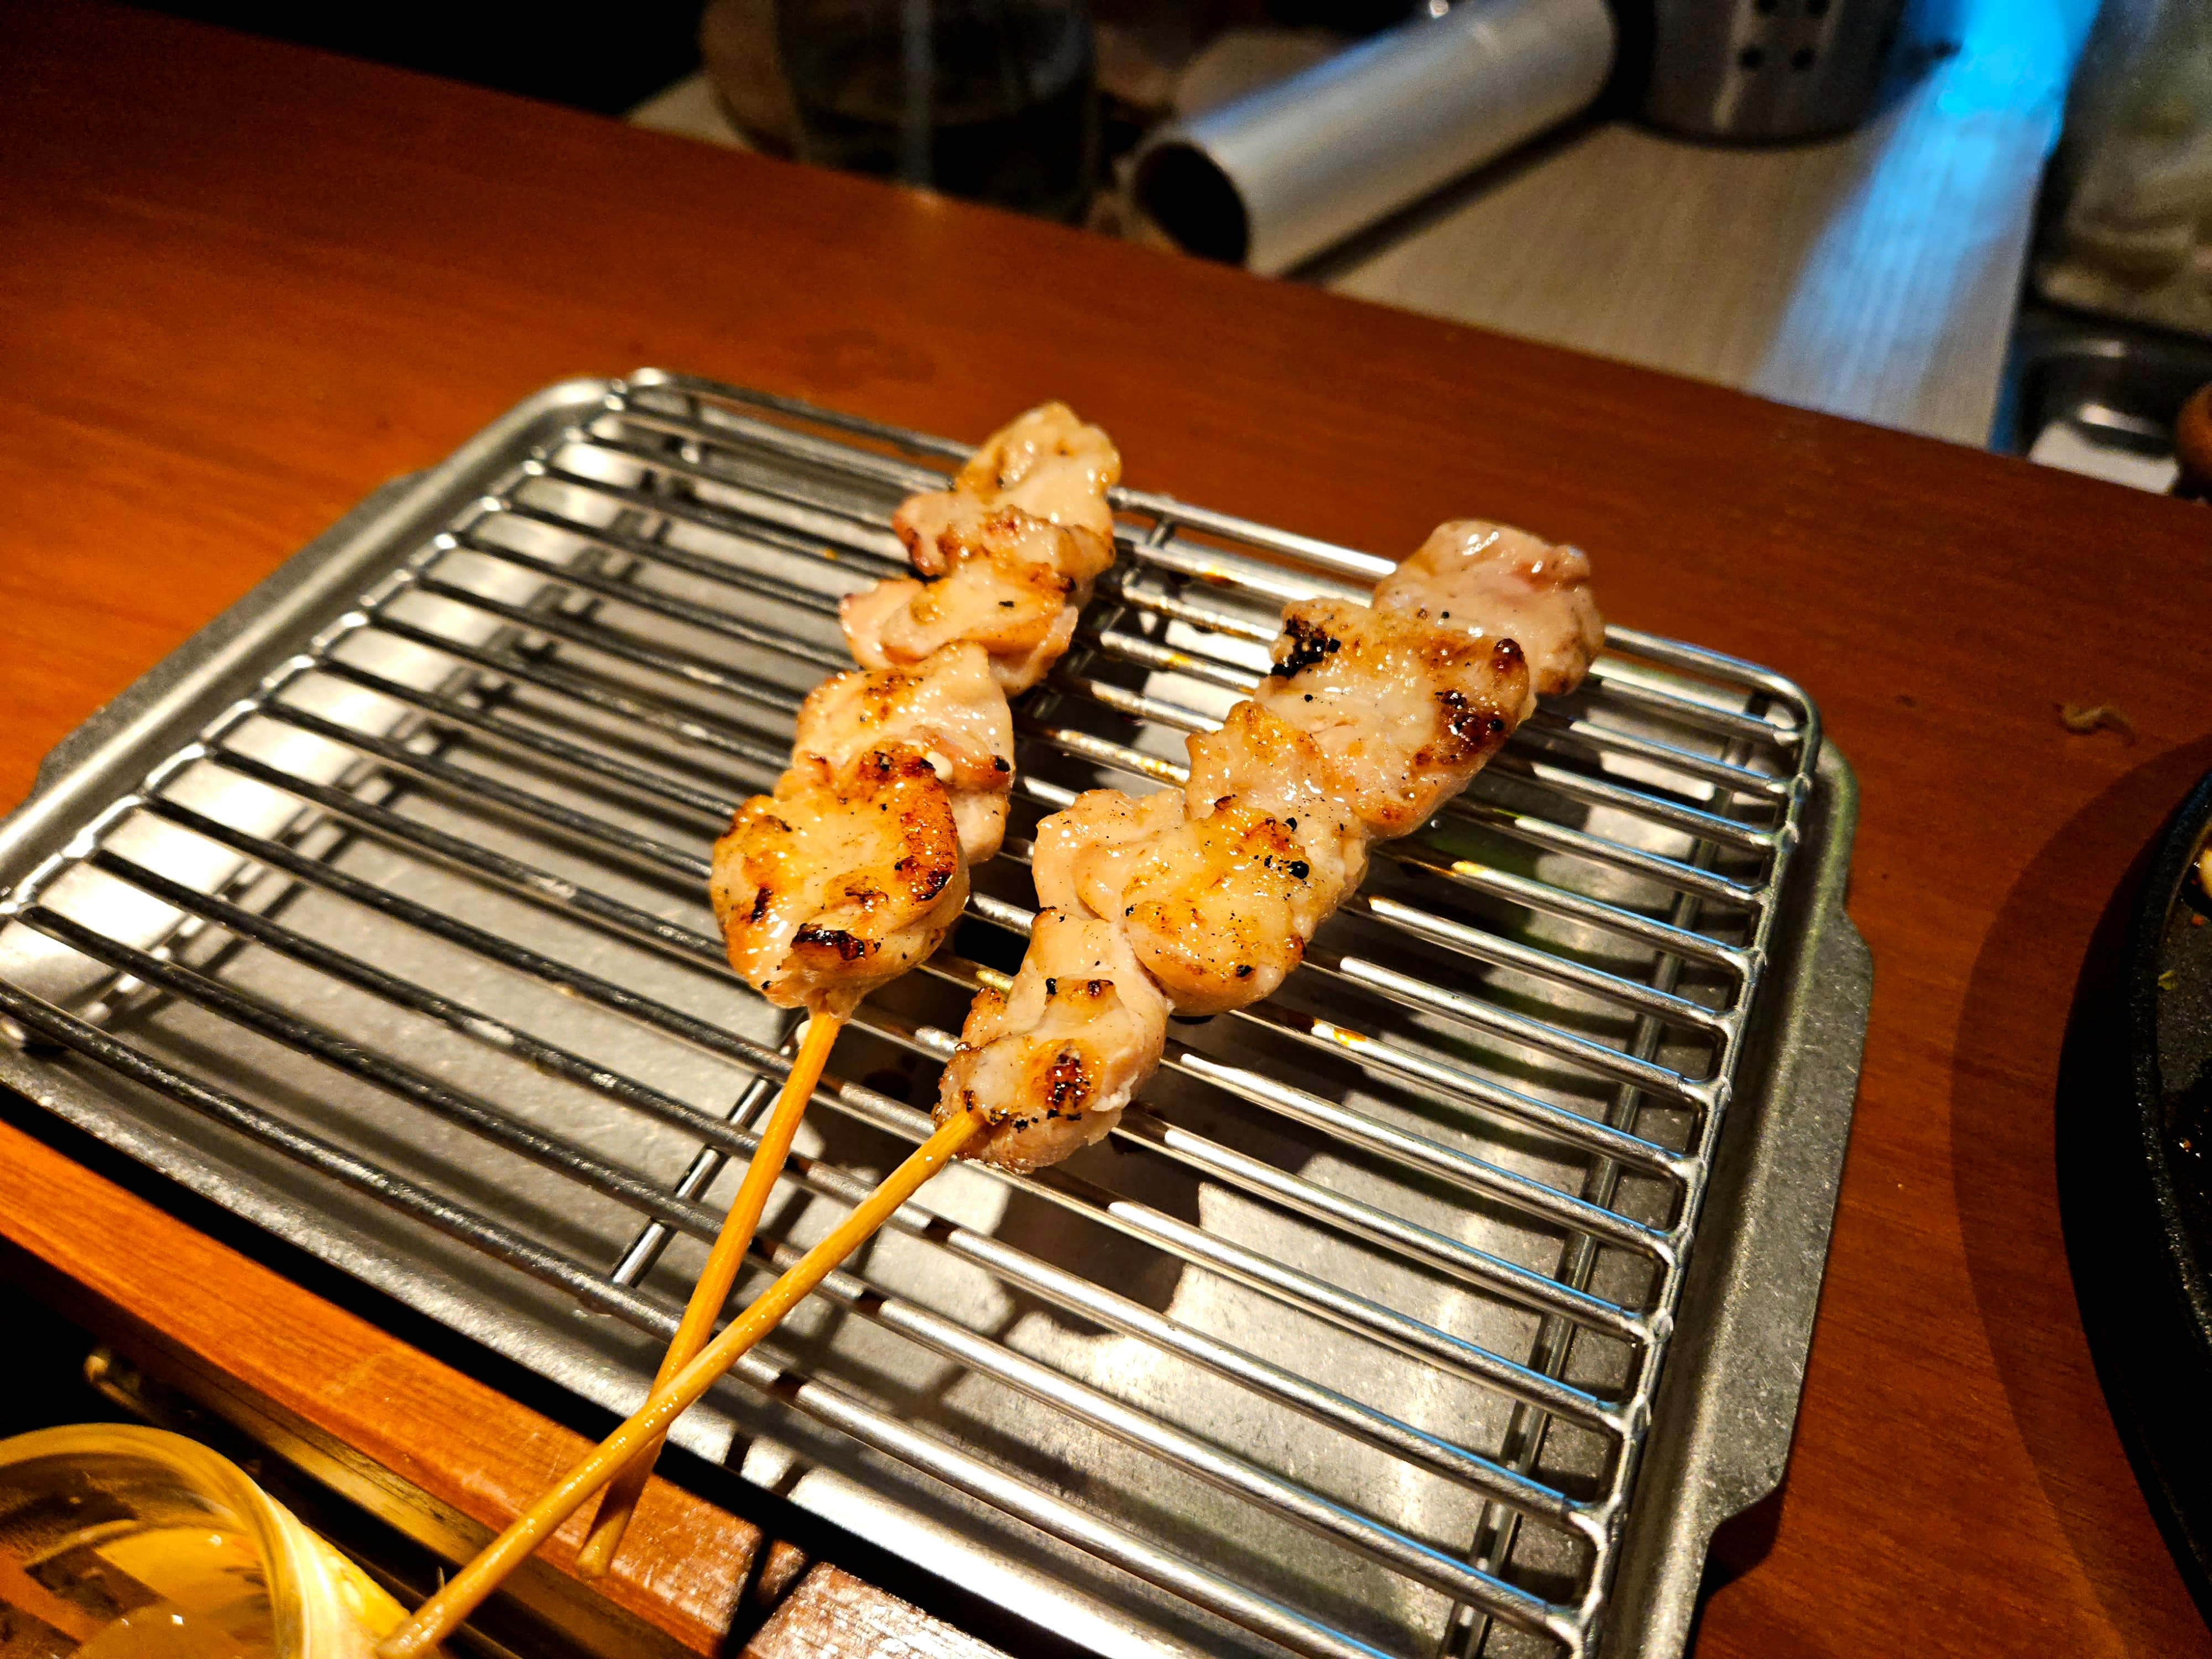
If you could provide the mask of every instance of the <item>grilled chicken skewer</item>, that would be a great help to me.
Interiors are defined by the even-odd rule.
[[[1295,965],[1320,922],[1358,885],[1369,842],[1410,832],[1462,790],[1543,696],[1572,690],[1603,641],[1585,556],[1502,526],[1461,520],[1440,527],[1404,567],[1377,586],[1370,607],[1316,601],[1286,607],[1271,675],[1214,732],[1190,738],[1190,781],[1182,796],[1092,790],[1039,824],[1033,861],[1042,908],[1021,969],[1007,993],[979,993],[941,1084],[937,1130],[842,1224],[802,1257],[687,1365],[659,1383],[648,1402],[379,1648],[380,1659],[420,1659],[642,1446],[647,1446],[956,1155],[1024,1171],[1055,1162],[1104,1135],[1161,1056],[1170,1012],[1217,1012],[1259,1000]]]
[[[1203,1016],[1244,1006],[1272,993],[1300,959],[1320,923],[1358,886],[1371,842],[1410,833],[1464,788],[1543,695],[1560,695],[1578,684],[1603,640],[1584,555],[1493,524],[1460,520],[1440,527],[1406,564],[1376,586],[1370,605],[1316,600],[1286,607],[1270,674],[1215,732],[1191,737],[1187,788],[1136,799],[1117,790],[1090,791],[1038,825],[1033,869],[1041,908],[1022,966],[1006,993],[979,993],[942,1080],[938,1121],[981,1112],[989,1132],[963,1154],[1020,1171],[1051,1164],[1110,1132],[1133,1092],[1158,1063],[1170,1015]]]
[[[1052,403],[1030,411],[992,435],[956,476],[951,489],[914,495],[898,509],[892,521],[920,580],[889,580],[842,601],[841,620],[856,660],[870,669],[916,665],[956,640],[980,644],[988,653],[993,672],[1009,696],[1036,684],[1066,649],[1092,584],[1113,562],[1113,526],[1106,492],[1120,479],[1121,459],[1103,429],[1079,423],[1066,406]]]
[[[840,619],[860,669],[824,681],[800,707],[791,765],[770,793],[747,801],[714,849],[710,893],[733,968],[774,1004],[808,1010],[805,1034],[660,1368],[655,1387],[666,1383],[705,1344],[733,1285],[839,1030],[863,997],[928,957],[965,908],[970,866],[996,855],[1003,836],[1014,763],[1010,695],[1036,683],[1065,649],[1092,581],[1113,560],[1112,520],[1105,493],[1120,477],[1120,459],[1106,434],[1054,403],[1029,411],[986,441],[945,490],[910,496],[892,520],[921,580],[890,579],[842,601]],[[610,1568],[657,1454],[657,1442],[611,1486],[577,1563],[587,1578]]]

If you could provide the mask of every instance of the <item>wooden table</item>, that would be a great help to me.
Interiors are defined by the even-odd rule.
[[[1698,1639],[1705,1656],[1879,1650],[2178,1654],[2208,1644],[2124,1460],[2086,1353],[2055,1215],[2051,1094],[2065,1006],[2092,924],[2130,860],[2211,757],[2212,518],[2200,509],[1709,387],[486,94],[131,14],[22,6],[0,28],[0,795],[20,794],[46,747],[383,478],[433,460],[527,391],[561,376],[660,362],[953,434],[980,434],[1008,410],[1057,395],[1113,428],[1141,483],[1366,547],[1408,548],[1440,516],[1472,509],[1526,523],[1593,550],[1611,615],[1779,666],[1809,687],[1864,785],[1850,907],[1878,963],[1864,1080],[1792,1470],[1770,1528],[1731,1538]],[[198,1362],[337,1456],[348,1447],[428,1493],[453,1528],[494,1523],[574,1447],[576,1437],[41,1146],[26,1109],[0,1127],[0,1237],[76,1312]],[[620,1604],[688,1648],[708,1651],[763,1559],[757,1534],[665,1486]],[[806,1606],[961,1641],[823,1569],[810,1603],[760,1638],[764,1650],[799,1653],[825,1629]],[[2059,702],[2115,702],[2137,735],[2069,735]]]

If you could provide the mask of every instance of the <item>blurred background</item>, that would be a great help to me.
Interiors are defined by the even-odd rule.
[[[2212,411],[2184,410],[2212,365],[2212,0],[638,0],[617,10],[511,3],[301,7],[256,0],[187,0],[163,9],[624,118],[688,137],[872,174],[1388,303],[1744,388],[1785,402],[2000,449],[2148,489],[2191,488],[2192,438],[2212,466]]]

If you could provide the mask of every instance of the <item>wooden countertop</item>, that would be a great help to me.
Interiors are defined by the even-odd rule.
[[[1878,1650],[2177,1654],[2209,1644],[2130,1476],[2085,1352],[2055,1215],[2051,1092],[2065,1006],[2092,924],[2126,864],[2212,757],[2204,619],[2212,614],[2212,520],[2201,509],[1717,389],[480,93],[125,12],[21,5],[0,21],[0,796],[20,795],[48,745],[385,477],[431,461],[528,391],[557,378],[659,362],[952,434],[980,434],[1008,410],[1059,395],[1116,431],[1139,483],[1373,549],[1408,548],[1439,517],[1479,510],[1580,541],[1597,557],[1610,615],[1774,665],[1808,686],[1864,787],[1850,907],[1878,964],[1863,1089],[1791,1473],[1769,1529],[1733,1534],[1698,1640],[1704,1656]],[[23,1107],[0,1130],[0,1233],[74,1307],[230,1370],[316,1435],[371,1437],[377,1455],[471,1523],[496,1522],[574,1437],[39,1146]],[[689,1571],[673,1590],[647,1571],[620,1589],[632,1611],[702,1652],[741,1595],[758,1538],[670,1490],[648,1561]],[[2137,737],[2069,735],[2060,702],[2118,703]],[[799,1621],[761,1638],[795,1654],[828,1627]],[[841,1608],[896,1607],[836,1580],[823,1595]]]

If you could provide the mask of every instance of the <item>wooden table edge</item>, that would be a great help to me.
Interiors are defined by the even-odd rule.
[[[0,1121],[0,1261],[35,1297],[338,1493],[447,1560],[464,1560],[587,1449],[584,1437],[173,1216],[12,1123]],[[757,1574],[768,1541],[755,1526],[656,1476],[617,1571],[590,1587],[572,1575],[582,1520],[573,1521],[511,1586],[518,1602],[598,1653],[714,1654],[723,1650],[737,1606],[712,1607],[670,1586],[704,1555],[725,1569],[733,1592]],[[409,1425],[459,1420],[475,1424],[474,1468],[465,1474],[409,1439]]]

